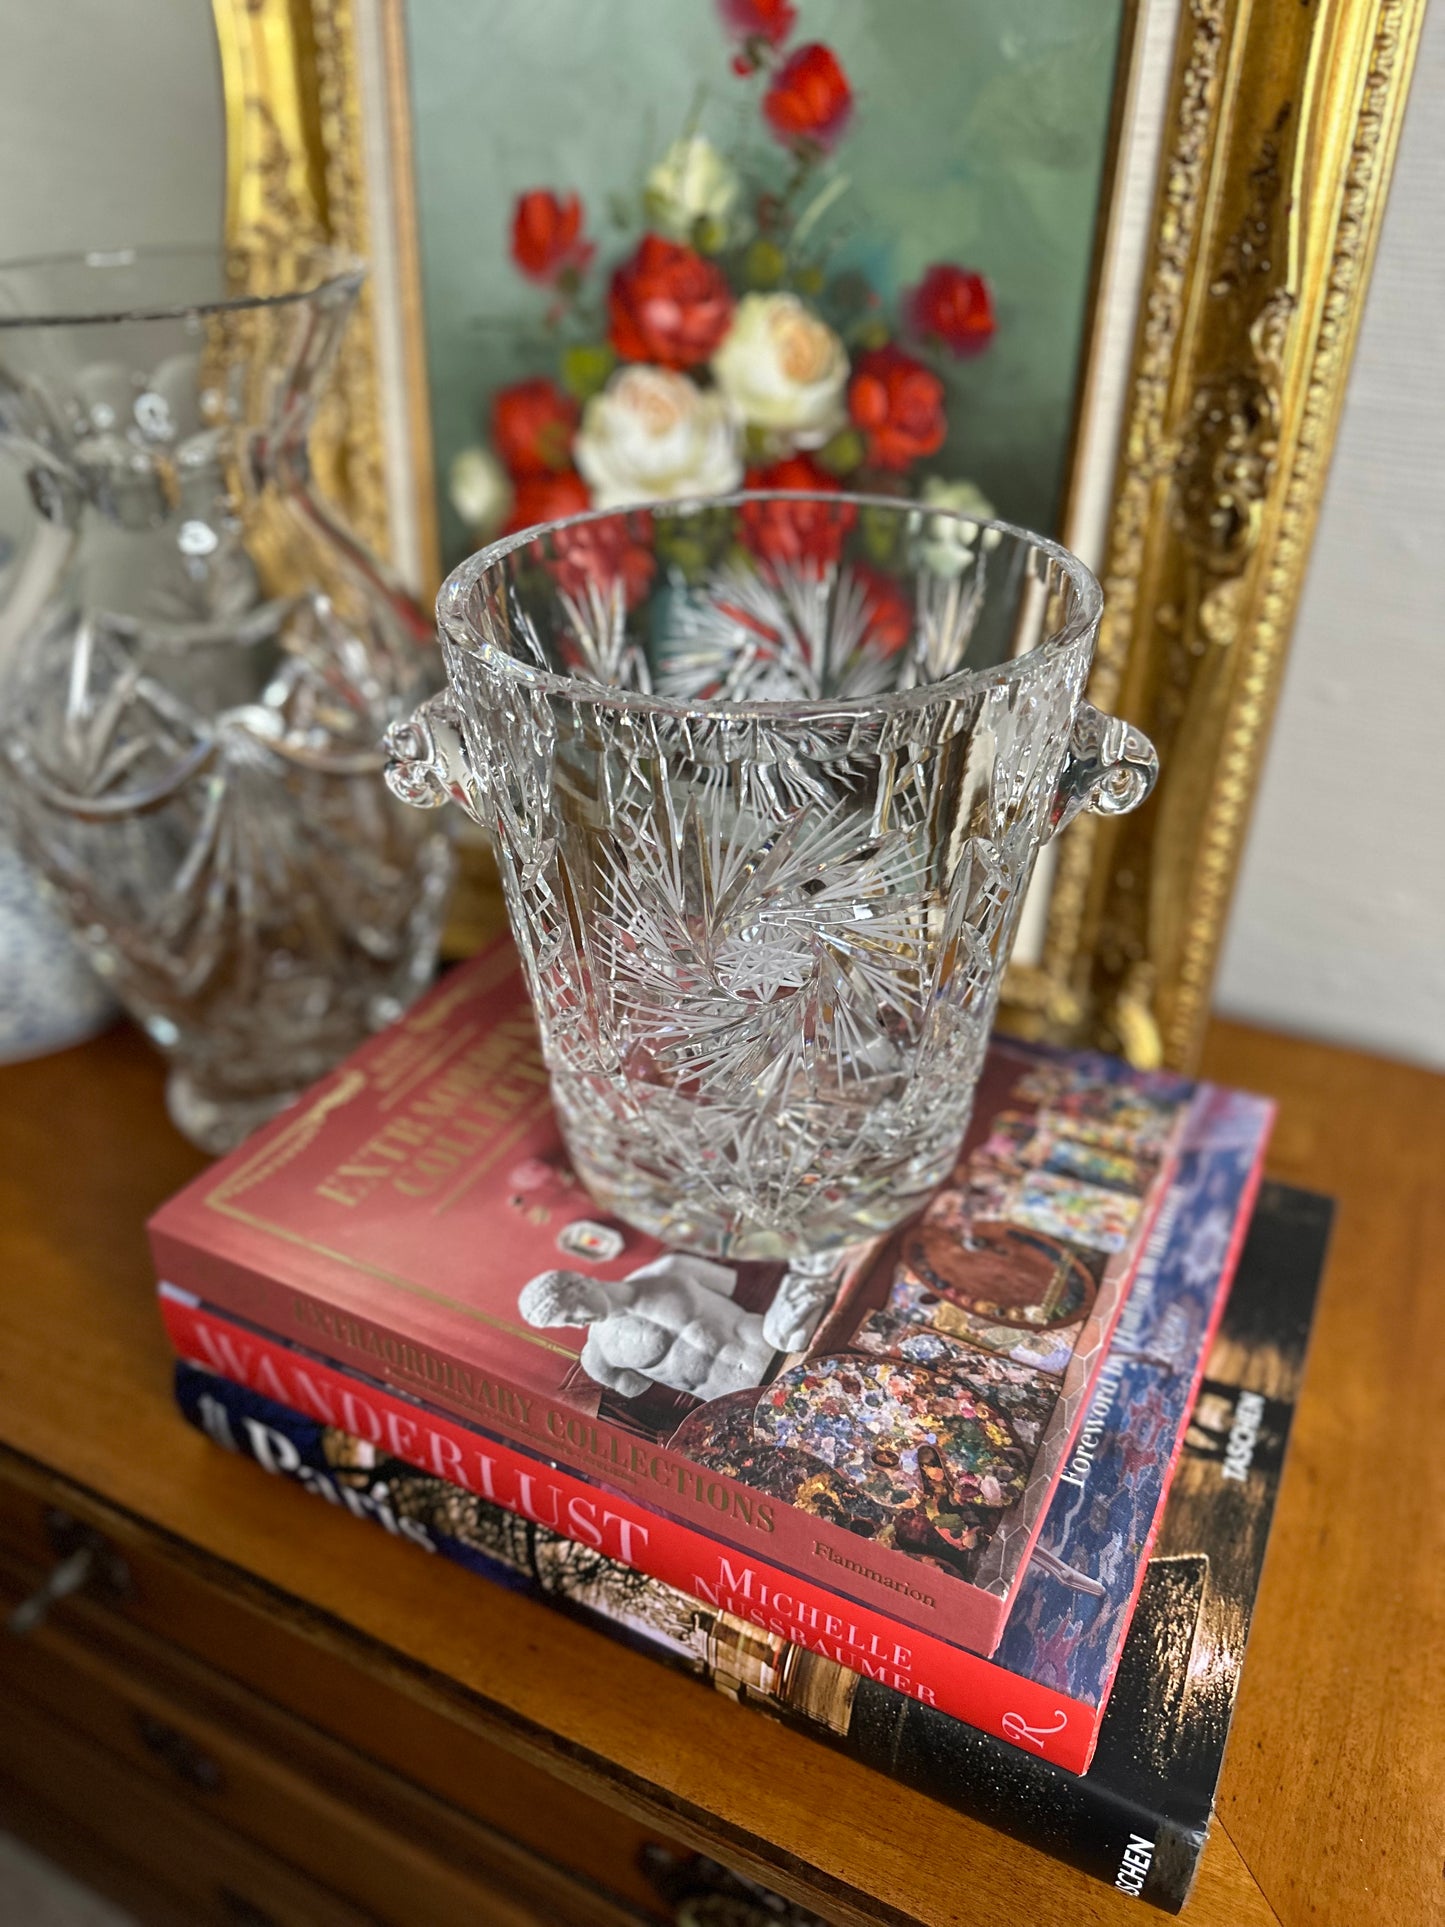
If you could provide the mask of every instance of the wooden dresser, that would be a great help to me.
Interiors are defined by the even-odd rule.
[[[149,1921],[220,1927],[685,1922],[743,1927],[751,1908],[691,1857],[702,1853],[830,1921],[1083,1927],[1138,1917],[1137,1905],[545,1609],[364,1527],[206,1444],[174,1416],[142,1227],[147,1212],[200,1165],[162,1115],[160,1066],[137,1036],[123,1028],[82,1049],[0,1073],[0,1587],[7,1609],[42,1585],[79,1584],[24,1636],[0,1636],[0,1820]],[[1198,1927],[1291,1927],[1304,1922],[1406,1927],[1445,1920],[1445,1470],[1441,1311],[1445,1304],[1445,1080],[1379,1061],[1220,1024],[1208,1048],[1211,1073],[1282,1097],[1272,1170],[1341,1197],[1339,1229],[1212,1839],[1188,1916]]]

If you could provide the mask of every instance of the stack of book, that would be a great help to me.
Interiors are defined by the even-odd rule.
[[[991,1049],[956,1172],[918,1220],[875,1245],[789,1268],[676,1254],[597,1210],[567,1167],[515,958],[500,945],[464,968],[262,1133],[163,1207],[150,1228],[182,1413],[212,1438],[373,1524],[577,1615],[893,1776],[1170,1911],[1184,1904],[1207,1829],[1328,1231],[1327,1202],[1259,1179],[1271,1107],[1243,1093],[1000,1039]]]

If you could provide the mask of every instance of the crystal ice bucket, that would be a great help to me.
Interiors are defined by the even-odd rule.
[[[747,494],[724,500],[578,517],[501,541],[464,563],[444,586],[438,606],[449,687],[390,733],[392,788],[418,805],[453,799],[491,831],[566,1141],[579,1173],[602,1205],[672,1244],[739,1259],[797,1257],[879,1233],[912,1213],[947,1174],[960,1145],[1026,886],[1040,845],[1082,809],[1126,812],[1149,792],[1158,764],[1147,740],[1082,700],[1102,603],[1093,575],[1067,550],[1034,534],[892,499]]]

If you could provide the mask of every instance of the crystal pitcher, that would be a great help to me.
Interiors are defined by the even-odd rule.
[[[573,518],[497,542],[453,573],[437,604],[449,687],[391,733],[393,789],[422,806],[451,798],[491,830],[561,1122],[577,1171],[603,1206],[670,1243],[733,1259],[798,1258],[884,1231],[915,1210],[948,1173],[959,1151],[1023,896],[1039,846],[1081,809],[1128,811],[1149,792],[1158,766],[1148,741],[1082,699],[1102,602],[1093,575],[1061,546],[1021,530],[899,500],[767,494]]]
[[[393,800],[382,781],[381,734],[427,687],[429,628],[321,508],[308,485],[307,440],[314,407],[362,279],[359,264],[323,254],[289,259],[164,249],[18,262],[0,268],[0,443],[27,480],[37,527],[0,621],[0,770],[23,846],[57,893],[99,971],[172,1061],[168,1101],[177,1124],[206,1149],[223,1150],[400,1010],[431,976],[449,872],[448,840]]]

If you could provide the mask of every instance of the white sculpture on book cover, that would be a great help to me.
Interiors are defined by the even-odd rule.
[[[833,1268],[804,1265],[787,1271],[766,1314],[748,1311],[735,1301],[738,1272],[714,1261],[686,1253],[666,1253],[620,1280],[603,1281],[575,1271],[551,1270],[532,1278],[518,1296],[519,1311],[530,1326],[541,1329],[569,1326],[588,1328],[581,1365],[593,1381],[631,1399],[659,1386],[706,1401],[761,1384],[777,1353],[798,1350],[807,1344],[834,1290]]]

